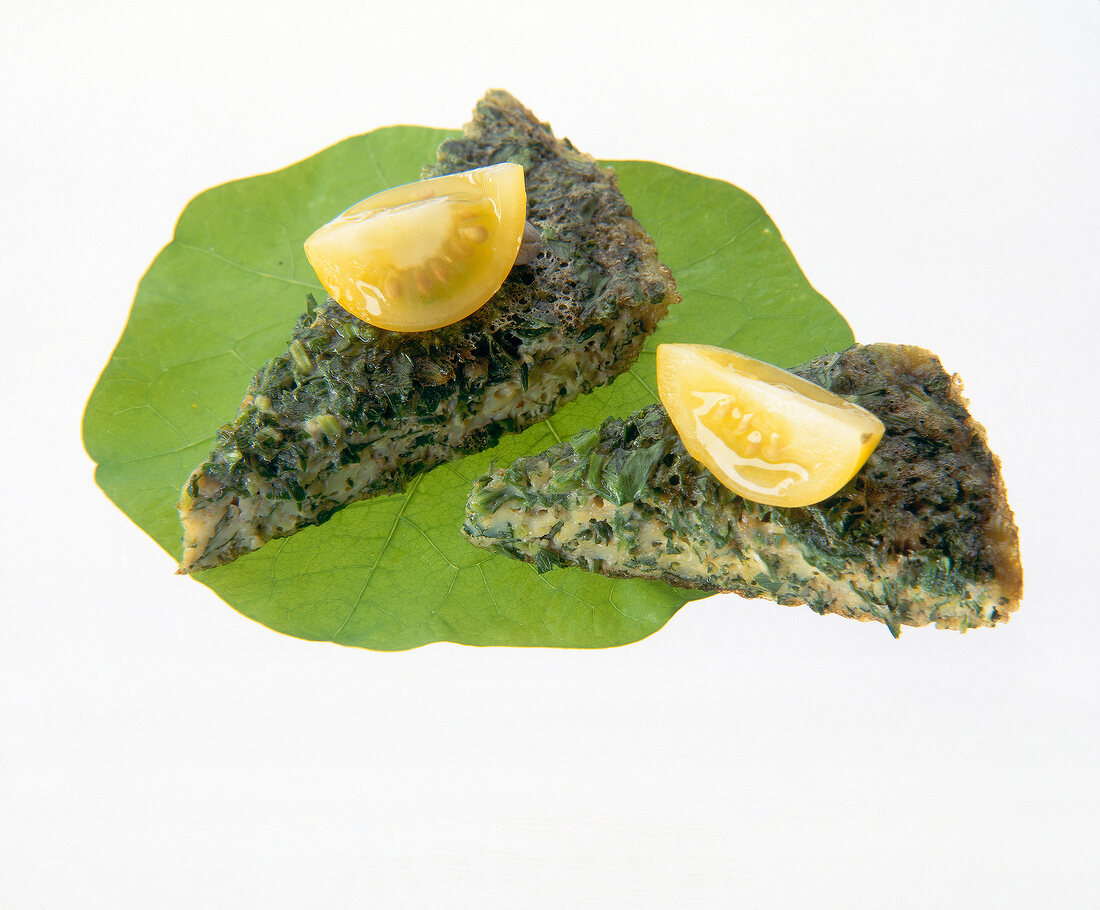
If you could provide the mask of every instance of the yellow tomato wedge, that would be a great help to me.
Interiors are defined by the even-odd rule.
[[[722,348],[691,344],[662,344],[657,349],[658,394],[688,452],[710,470],[728,488],[748,500],[778,506],[797,507],[819,502],[839,491],[857,472],[880,441],[885,427],[873,414],[794,374],[770,364]]]
[[[329,294],[346,310],[378,327],[401,331],[424,331],[454,323],[478,309],[500,288],[517,258],[526,218],[526,196],[523,166],[505,163],[395,187],[362,200],[313,233],[305,243],[306,256]]]

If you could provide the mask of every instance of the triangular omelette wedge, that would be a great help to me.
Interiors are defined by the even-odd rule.
[[[556,566],[577,566],[610,576],[656,578],[678,586],[769,598],[783,604],[808,604],[814,611],[885,623],[896,636],[902,626],[934,625],[963,631],[1004,621],[1019,605],[1022,587],[1017,528],[1005,496],[999,460],[989,449],[984,429],[969,415],[959,379],[945,372],[937,356],[917,347],[876,343],[820,357],[791,371],[873,412],[886,426],[885,435],[860,472],[836,495],[815,505],[789,509],[748,502],[730,491],[686,451],[661,404],[654,404],[622,419],[614,418],[538,455],[524,458],[479,478],[469,496],[464,531],[471,542],[533,563],[541,572]]]
[[[492,90],[479,102],[461,137],[442,143],[436,164],[425,167],[424,178],[505,162],[524,166],[528,201],[527,221],[539,234],[539,252],[531,262],[515,266],[502,287],[484,307],[454,325],[428,332],[400,333],[375,328],[344,311],[331,298],[299,317],[288,347],[255,374],[234,421],[220,429],[212,452],[187,480],[178,505],[184,534],[180,573],[224,564],[266,543],[322,521],[351,502],[402,490],[411,478],[443,462],[495,445],[502,433],[519,431],[547,417],[563,404],[610,380],[633,364],[645,340],[678,297],[672,277],[618,189],[614,173],[559,138],[508,93]]]

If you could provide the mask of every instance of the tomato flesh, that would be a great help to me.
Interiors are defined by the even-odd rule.
[[[883,435],[884,426],[873,414],[794,374],[773,365],[727,350],[707,345],[669,344],[657,346],[658,394],[689,453],[705,465],[725,486],[750,501],[793,508],[816,503],[838,492],[863,465]]]
[[[397,186],[362,200],[313,233],[305,243],[306,256],[328,293],[350,313],[378,327],[400,331],[425,331],[454,323],[480,308],[500,288],[516,260],[527,214],[523,167],[506,163]]]

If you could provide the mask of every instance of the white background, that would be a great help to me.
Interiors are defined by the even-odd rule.
[[[1100,209],[1100,4],[1092,0],[866,2],[598,3],[379,4],[0,2],[0,225],[7,292],[4,296],[0,663],[0,906],[13,908],[464,907],[1084,907],[1097,899],[1100,608],[1097,604],[1097,300]],[[191,196],[214,184],[287,165],[349,135],[397,122],[458,128],[486,87],[506,87],[581,148],[603,158],[649,158],[737,183],[765,204],[814,285],[841,309],[860,340],[924,344],[964,377],[976,417],[988,427],[1021,529],[1027,588],[1023,608],[1007,626],[965,634],[910,629],[895,643],[883,628],[730,596],[687,605],[666,628],[642,643],[597,653],[437,646],[391,655],[287,639],[241,617],[198,584],[173,575],[174,563],[96,489],[78,431],[83,405],[123,326],[136,284]]]

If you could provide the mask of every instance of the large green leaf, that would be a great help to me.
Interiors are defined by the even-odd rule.
[[[537,575],[530,566],[467,545],[459,532],[469,483],[491,463],[538,451],[611,414],[625,414],[654,400],[654,347],[660,341],[695,341],[727,346],[787,366],[848,345],[854,340],[845,321],[806,281],[773,223],[755,200],[732,185],[651,162],[614,162],[622,190],[677,278],[684,302],[673,309],[631,372],[488,452],[422,474],[403,494],[355,504],[322,525],[274,542],[234,563],[193,576],[242,613],[287,635],[383,650],[403,649],[441,640],[480,645],[603,647],[633,642],[659,629],[685,602],[702,595],[653,582],[612,580],[570,568]],[[302,251],[302,240],[317,226],[367,194],[414,179],[448,132],[404,125],[350,138],[284,170],[215,187],[199,195],[184,209],[174,236],[144,275],[122,336],[92,394],[84,418],[84,444],[97,465],[96,481],[114,502],[173,556],[178,556],[180,531],[174,506],[182,483],[210,446],[218,426],[232,417],[253,371],[284,346],[307,293],[321,291]]]

